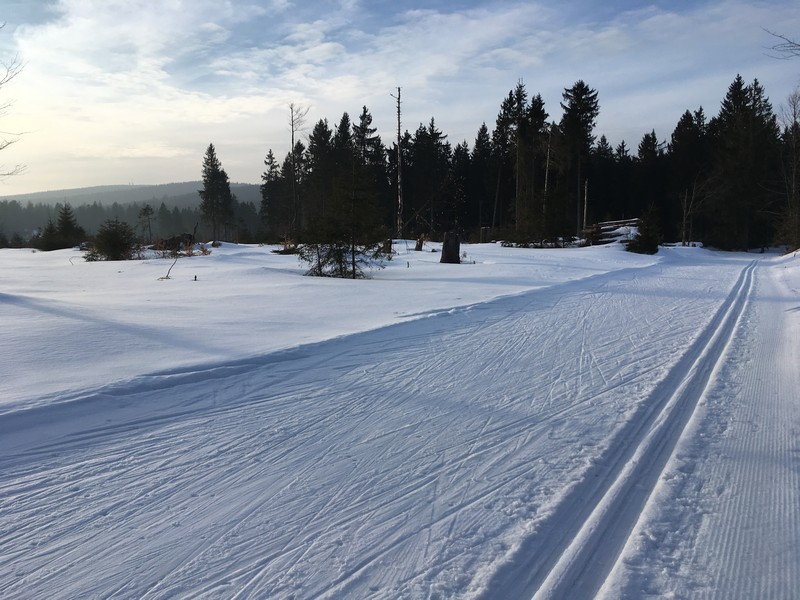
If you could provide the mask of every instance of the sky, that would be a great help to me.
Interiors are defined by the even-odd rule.
[[[333,127],[346,110],[354,120],[367,105],[386,145],[396,137],[396,93],[401,88],[403,129],[412,132],[432,118],[453,145],[466,140],[471,147],[483,121],[492,130],[503,97],[521,80],[530,95],[541,94],[552,121],[560,121],[562,92],[581,79],[598,92],[600,111],[594,135],[605,135],[613,146],[624,140],[634,151],[643,135],[654,129],[659,140],[668,140],[682,113],[702,106],[711,118],[737,74],[760,81],[777,112],[800,83],[800,59],[780,60],[769,50],[778,40],[764,30],[800,38],[800,13],[796,0],[616,1],[567,0],[563,2],[379,0],[267,0],[0,0],[0,62],[21,64],[21,73],[0,89],[0,132],[11,144],[0,152],[0,172],[24,164],[23,173],[0,180],[0,198],[22,193],[111,184],[151,184],[200,180],[203,154],[211,142],[232,182],[259,183],[269,148],[281,161],[290,147],[289,104],[308,109],[303,136],[322,118]]]

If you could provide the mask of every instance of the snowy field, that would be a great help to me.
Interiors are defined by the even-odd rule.
[[[664,248],[654,257],[632,255],[615,246],[567,250],[508,249],[492,244],[464,246],[466,264],[441,265],[433,244],[419,254],[400,241],[395,258],[366,281],[305,278],[296,257],[274,255],[269,247],[225,245],[208,255],[180,259],[165,280],[171,259],[85,264],[79,252],[0,249],[0,598],[374,598],[378,599],[629,598],[797,598],[800,580],[800,258],[714,252],[695,248]]]

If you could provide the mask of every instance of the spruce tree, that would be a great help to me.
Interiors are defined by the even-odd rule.
[[[273,237],[288,239],[288,232],[291,215],[291,204],[284,191],[281,166],[270,148],[264,160],[265,170],[262,174],[260,189],[261,200],[259,214],[262,226],[268,238]]]
[[[478,130],[470,157],[470,172],[467,189],[467,200],[468,204],[466,212],[465,227],[477,227],[479,231],[478,240],[483,241],[480,235],[481,228],[489,224],[488,210],[491,205],[491,164],[492,156],[491,139],[485,121]]]
[[[86,234],[82,227],[79,226],[73,210],[69,203],[65,203],[59,210],[56,226],[60,240],[61,247],[69,247],[77,245],[86,238]]]
[[[334,160],[333,141],[333,132],[330,128],[326,119],[322,119],[317,122],[309,136],[306,158],[308,166],[306,179],[304,187],[304,209],[303,228],[307,237],[312,223],[319,219],[324,219],[330,208],[330,198],[333,179],[336,167]],[[313,241],[311,238],[305,241]]]
[[[783,130],[781,138],[782,171],[785,193],[785,203],[781,213],[781,219],[778,231],[778,241],[787,246],[790,251],[800,248],[800,88],[790,94],[787,100],[787,104],[782,112]]]
[[[738,74],[729,88],[718,115],[709,124],[713,148],[713,165],[708,184],[709,202],[706,203],[707,218],[712,222],[706,238],[709,243],[723,249],[746,249],[766,246],[772,242],[775,232],[773,218],[777,204],[776,184],[779,177],[777,170],[779,163],[779,133],[776,117],[762,87],[756,80],[748,86]]]
[[[702,107],[693,113],[688,110],[682,115],[672,134],[669,146],[669,154],[671,193],[677,199],[680,206],[680,237],[683,245],[687,245],[694,239],[694,220],[700,211],[705,195],[705,187],[704,182],[707,177],[710,161],[706,120]]]
[[[659,219],[656,208],[651,205],[640,219],[637,233],[631,241],[627,243],[626,249],[631,252],[643,254],[657,254],[659,245],[662,241],[662,235],[658,224]]]
[[[137,250],[136,234],[132,228],[126,223],[117,219],[109,219],[103,224],[95,237],[93,248],[85,254],[86,261],[106,260],[110,261],[127,260],[133,258]]]
[[[308,275],[350,278],[363,277],[365,268],[379,266],[383,257],[383,243],[387,232],[381,226],[376,207],[376,197],[369,177],[367,168],[354,142],[349,115],[345,112],[332,138],[332,154],[335,167],[325,212],[316,214],[312,220],[308,232],[309,241],[300,247],[300,258],[310,265]]]
[[[204,219],[211,225],[213,242],[217,242],[220,229],[233,214],[233,201],[228,176],[217,157],[213,144],[209,144],[203,162],[202,174],[203,188],[199,193],[201,200],[201,211]]]
[[[565,139],[565,149],[568,154],[567,159],[570,166],[568,173],[568,190],[571,186],[575,204],[575,229],[577,233],[582,224],[581,220],[584,198],[584,190],[585,166],[594,140],[593,131],[597,117],[599,113],[598,93],[580,79],[570,88],[564,90],[561,106],[564,112],[560,125],[560,129]]]
[[[147,239],[148,243],[152,242],[152,229],[151,222],[154,215],[154,210],[150,204],[145,204],[140,210],[138,214],[139,222],[143,233],[147,231]]]

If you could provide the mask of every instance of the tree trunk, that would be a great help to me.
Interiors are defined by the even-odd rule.
[[[460,242],[459,235],[455,232],[450,231],[445,233],[443,243],[440,261],[440,263],[456,264],[460,264]]]

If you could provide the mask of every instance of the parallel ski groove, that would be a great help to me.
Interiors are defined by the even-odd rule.
[[[547,520],[521,547],[516,561],[500,569],[485,591],[483,598],[491,598],[494,590],[502,590],[511,597],[556,598],[591,598],[599,589],[612,568],[695,408],[736,328],[751,293],[756,262],[745,267],[729,295],[705,330],[656,389],[637,415],[625,426],[612,442],[606,455],[602,456]]]

